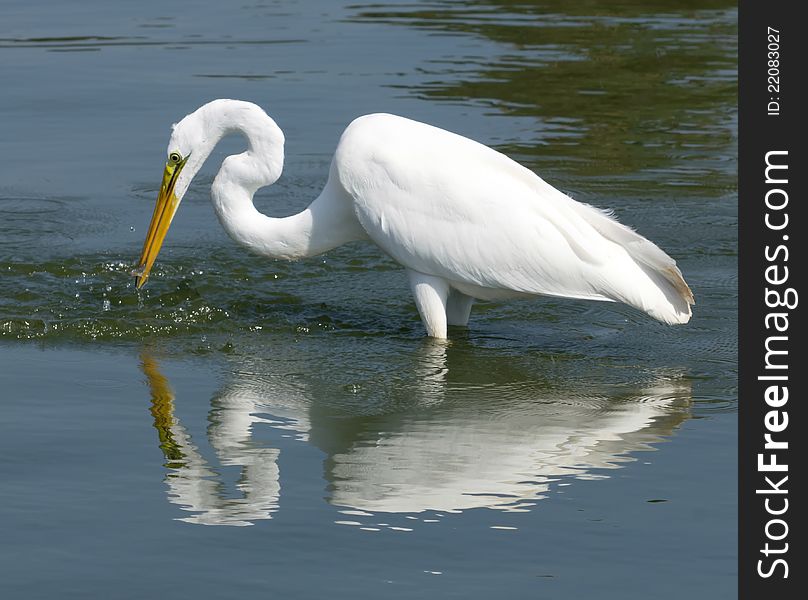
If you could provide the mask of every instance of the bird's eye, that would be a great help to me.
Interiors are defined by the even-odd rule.
[[[178,164],[181,162],[182,158],[180,154],[176,152],[173,152],[169,154],[169,162],[173,164]]]

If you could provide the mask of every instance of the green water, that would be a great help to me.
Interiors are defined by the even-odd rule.
[[[716,598],[734,594],[737,376],[736,15],[734,4],[722,2],[444,2],[359,5],[339,2],[169,3],[25,2],[9,0],[0,29],[0,67],[7,82],[0,101],[0,372],[4,418],[0,420],[1,593],[5,597],[227,597],[237,593],[310,597],[481,597]],[[238,140],[225,140],[187,193],[148,285],[138,292],[129,273],[140,249],[158,188],[170,124],[216,96],[251,100],[265,107],[286,133],[286,166],[280,182],[256,195],[258,208],[277,217],[301,210],[320,190],[341,128],[361,113],[388,111],[433,123],[501,149],[579,200],[609,209],[676,258],[698,301],[690,325],[670,329],[627,307],[556,299],[475,305],[469,328],[451,331],[448,347],[426,340],[400,267],[369,244],[351,244],[314,259],[291,263],[252,257],[225,237],[212,211],[208,189],[222,157],[241,150]]]

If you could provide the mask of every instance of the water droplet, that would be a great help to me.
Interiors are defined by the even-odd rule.
[[[130,226],[129,230],[131,231],[129,232],[133,232],[135,231],[135,227],[134,226]]]
[[[111,304],[109,300],[104,300],[102,306],[103,310],[105,311],[109,311],[111,307]]]

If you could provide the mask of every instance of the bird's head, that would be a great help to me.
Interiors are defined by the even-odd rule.
[[[174,125],[167,149],[167,157],[156,204],[137,268],[134,272],[138,289],[145,283],[179,205],[192,180],[221,138],[230,133],[241,133],[246,137],[248,149],[236,157],[228,157],[223,166],[227,164],[238,178],[238,183],[253,190],[272,183],[279,177],[282,169],[284,136],[274,121],[257,105],[239,100],[217,99],[204,105]]]
[[[146,281],[182,199],[192,180],[201,167],[209,151],[205,134],[204,117],[199,110],[190,114],[174,125],[167,149],[167,157],[155,207],[138,265],[133,273],[137,278],[137,288],[142,287]]]

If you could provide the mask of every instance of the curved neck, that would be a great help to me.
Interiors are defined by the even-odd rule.
[[[201,108],[199,117],[204,131],[199,155],[188,157],[194,163],[188,171],[192,177],[219,141],[230,133],[240,133],[246,138],[248,149],[241,154],[229,156],[225,159],[211,187],[211,196],[218,219],[230,237],[253,252],[269,257],[293,259],[319,254],[347,242],[363,237],[364,231],[360,228],[351,208],[349,199],[332,177],[316,200],[300,213],[284,218],[274,218],[260,213],[253,204],[253,197],[256,191],[277,181],[282,172],[284,136],[277,124],[257,106],[249,103],[236,101],[214,101]]]
[[[215,179],[211,189],[211,196],[216,214],[224,229],[233,240],[258,254],[275,258],[294,259],[319,254],[310,250],[312,246],[312,215],[308,208],[298,214],[283,218],[270,217],[258,211],[253,204],[253,191],[228,177],[227,169],[223,167]]]

